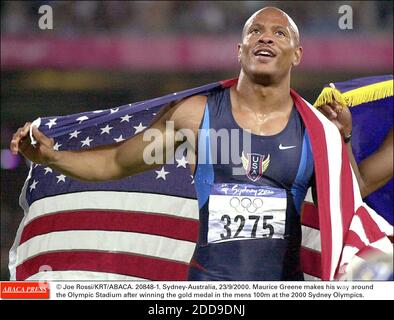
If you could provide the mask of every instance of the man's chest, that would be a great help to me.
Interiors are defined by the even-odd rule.
[[[279,133],[285,129],[287,124],[289,120],[289,113],[284,113],[276,112],[268,114],[256,114],[249,112],[234,111],[233,116],[238,125],[242,128],[251,130],[251,133],[256,135],[269,136],[275,135]]]

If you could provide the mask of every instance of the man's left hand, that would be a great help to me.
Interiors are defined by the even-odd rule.
[[[319,107],[319,110],[330,120],[335,124],[343,136],[348,136],[352,131],[352,118],[350,110],[347,106],[343,106],[335,100],[333,102]],[[334,88],[332,84],[333,89]]]

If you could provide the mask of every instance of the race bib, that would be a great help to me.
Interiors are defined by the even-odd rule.
[[[287,200],[286,191],[282,189],[265,186],[256,186],[241,184],[215,184],[212,188],[209,200],[208,243],[218,242],[262,238],[270,238],[283,239],[285,231]]]

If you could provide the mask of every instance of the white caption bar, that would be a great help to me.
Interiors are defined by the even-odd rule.
[[[54,300],[91,300],[95,299],[112,300],[202,300],[210,299],[219,300],[367,300],[394,300],[394,281],[369,282],[365,281],[349,282],[351,281],[325,282],[310,281],[298,282],[189,282],[184,281],[168,282],[122,281],[67,281],[52,281],[50,285],[50,298]]]

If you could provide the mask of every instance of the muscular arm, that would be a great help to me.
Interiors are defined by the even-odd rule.
[[[385,139],[377,151],[362,161],[358,166],[363,186],[360,186],[362,197],[365,197],[383,186],[393,177],[393,127],[389,132]]]
[[[146,147],[152,141],[144,141],[143,136],[143,132],[127,140],[114,144],[100,146],[86,150],[55,152],[53,157],[47,165],[54,169],[61,172],[67,176],[82,180],[95,181],[114,180],[145,171],[156,167],[160,164],[148,164],[144,162],[143,156],[143,152]],[[163,137],[163,145],[156,145],[158,151],[167,147],[176,147],[175,141],[168,141],[168,145],[166,144],[167,138],[165,115],[150,128],[158,130]],[[157,140],[152,143],[158,144],[162,142]]]
[[[175,131],[183,129],[190,129],[196,135],[202,116],[206,100],[204,96],[196,96],[184,100],[171,108],[167,108],[156,120],[150,128],[161,134],[162,139],[153,139],[153,141],[144,141],[143,132],[129,139],[119,143],[101,146],[81,151],[53,151],[53,140],[41,133],[37,128],[33,127],[33,134],[39,143],[36,148],[32,147],[27,138],[31,123],[27,123],[24,127],[19,129],[14,135],[9,148],[14,154],[19,151],[27,158],[36,163],[44,164],[68,176],[85,181],[95,181],[114,180],[155,168],[161,163],[148,164],[144,161],[143,154],[145,148],[153,143],[154,150],[161,150],[164,161],[168,160],[167,149],[174,150],[183,141],[174,141]],[[173,121],[173,129],[166,126],[166,121]]]
[[[346,144],[349,159],[359,185],[360,191],[363,198],[385,185],[393,176],[393,129],[391,129],[384,141],[377,151],[357,165],[353,153],[351,143]],[[336,125],[342,134],[347,134],[352,131],[352,121],[350,112],[347,107],[342,110],[338,107],[338,103],[334,101],[332,104],[325,105],[320,108],[320,111]]]

